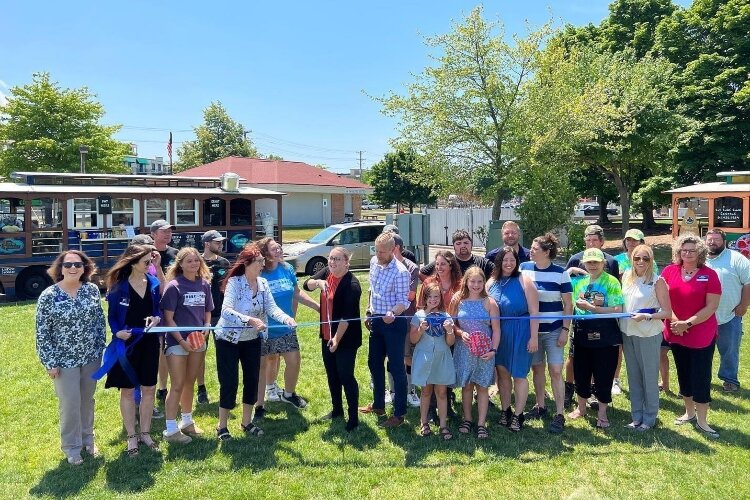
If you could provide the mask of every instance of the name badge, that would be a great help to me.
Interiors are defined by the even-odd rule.
[[[700,275],[696,276],[696,281],[699,282],[707,282],[709,279],[710,278],[706,275]]]
[[[125,297],[122,297],[119,303],[120,306],[129,307],[129,298]]]

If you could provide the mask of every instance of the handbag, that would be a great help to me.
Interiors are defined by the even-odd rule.
[[[469,349],[472,355],[476,357],[480,357],[490,351],[492,347],[492,343],[490,337],[482,331],[473,331],[470,333],[469,344]]]

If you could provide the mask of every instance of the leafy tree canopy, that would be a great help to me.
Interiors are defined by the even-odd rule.
[[[175,166],[175,171],[178,172],[230,156],[245,157],[259,157],[258,152],[250,140],[246,138],[244,126],[231,118],[220,102],[212,102],[204,111],[204,124],[194,128],[196,140],[184,142],[177,150],[179,159]]]
[[[403,147],[394,152],[387,153],[383,159],[372,167],[366,174],[366,182],[374,188],[373,199],[383,205],[388,206],[396,203],[408,206],[411,213],[416,204],[430,204],[435,203],[437,199],[435,181],[430,179],[430,175],[425,166],[424,160],[418,156],[413,148]]]
[[[86,171],[92,173],[126,173],[127,169],[121,158],[131,150],[128,144],[115,140],[112,136],[120,129],[119,125],[102,125],[98,123],[105,113],[101,104],[94,100],[95,96],[85,87],[77,89],[64,89],[50,79],[49,73],[35,73],[30,84],[11,88],[7,102],[0,107],[0,145],[5,144],[0,149],[0,175],[5,176],[14,171],[80,172],[80,146],[88,146]]]

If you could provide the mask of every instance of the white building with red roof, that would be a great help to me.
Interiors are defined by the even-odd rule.
[[[362,197],[373,192],[371,187],[356,180],[340,176],[328,171],[302,162],[236,157],[228,157],[181,172],[175,175],[195,177],[219,177],[223,174],[231,172],[239,175],[241,184],[285,193],[282,204],[284,226],[323,226],[343,222],[346,214],[352,214],[356,220],[360,217]],[[261,217],[268,213],[278,220],[275,200],[261,200],[256,201],[256,215]]]

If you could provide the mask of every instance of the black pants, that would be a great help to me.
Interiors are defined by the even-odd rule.
[[[674,343],[670,344],[674,358],[681,395],[688,397],[692,397],[695,403],[705,404],[711,402],[710,389],[712,374],[712,362],[716,345],[714,340],[710,345],[704,348],[690,348]]]
[[[591,394],[591,380],[593,375],[595,387],[595,395],[600,402],[607,404],[612,402],[611,391],[619,353],[619,345],[594,348],[577,345],[575,349],[575,355],[573,359],[573,365],[575,385],[577,395],[583,398],[589,398]]]
[[[329,349],[325,340],[321,340],[322,344],[322,357],[326,373],[334,415],[343,414],[342,387],[347,400],[349,419],[358,418],[359,388],[354,374],[357,348],[339,348],[332,354]]]
[[[215,337],[217,370],[220,387],[220,396],[219,407],[226,409],[233,409],[236,405],[236,398],[238,387],[238,365],[242,365],[243,379],[243,385],[242,404],[253,405],[257,402],[257,396],[261,357],[261,338],[248,341],[241,341],[236,344]]]

